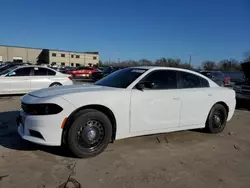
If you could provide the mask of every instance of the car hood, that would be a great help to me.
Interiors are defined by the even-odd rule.
[[[89,92],[106,91],[114,90],[118,90],[120,88],[115,88],[102,86],[87,84],[89,85],[79,85],[61,86],[51,88],[47,88],[34,91],[29,93],[29,95],[41,98],[57,96],[65,95],[74,93]]]
[[[249,81],[250,77],[250,62],[244,62],[246,63],[242,63],[241,66],[245,75],[245,76]]]

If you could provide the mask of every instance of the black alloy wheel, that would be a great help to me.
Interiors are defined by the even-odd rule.
[[[72,124],[69,128],[67,136],[67,143],[68,147],[74,155],[80,158],[84,158],[91,157],[98,155],[103,152],[111,141],[112,131],[112,125],[108,117],[103,113],[97,110],[91,109],[86,109],[81,111],[76,114]]]
[[[77,134],[77,141],[79,146],[89,150],[89,152],[93,152],[103,141],[105,136],[105,127],[97,120],[91,119],[84,124],[85,125],[80,126],[78,131]]]
[[[226,125],[228,114],[227,110],[226,109],[223,105],[219,104],[215,104],[212,108],[207,119],[206,124],[206,130],[211,133],[219,133],[223,131]]]

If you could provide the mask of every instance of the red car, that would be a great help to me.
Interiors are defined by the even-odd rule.
[[[67,74],[71,74],[74,79],[81,78],[91,78],[93,72],[97,72],[100,70],[95,67],[80,67],[74,70],[70,70],[65,73]]]

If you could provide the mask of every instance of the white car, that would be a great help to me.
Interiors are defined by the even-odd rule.
[[[31,91],[38,90],[38,89],[51,87],[63,85],[71,85],[73,84],[71,76],[64,74],[61,73],[49,68],[41,66],[15,66],[0,72],[0,94],[18,94],[27,93]]]
[[[70,150],[78,157],[88,157],[98,155],[106,148],[108,144],[114,140],[137,136],[201,128],[205,128],[208,132],[215,133],[222,132],[226,125],[226,122],[230,120],[234,114],[236,102],[234,90],[221,87],[208,78],[196,72],[183,69],[160,67],[133,67],[123,69],[115,72],[91,85],[81,86],[82,85],[66,86],[43,89],[29,93],[22,98],[20,114],[17,118],[18,131],[22,138],[35,143],[44,145],[57,146],[67,144]]]

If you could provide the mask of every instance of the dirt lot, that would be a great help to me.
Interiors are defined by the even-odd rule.
[[[75,187],[89,188],[104,187],[110,188],[125,187],[142,187],[147,188],[157,187],[192,188],[197,187],[208,188],[215,187],[250,188],[250,112],[241,111],[237,110],[232,120],[228,125],[223,133],[216,135],[207,134],[199,131],[186,131],[156,136],[148,136],[121,140],[111,144],[104,153],[97,157],[89,159],[74,159],[57,147],[46,147],[40,146],[23,141],[19,137],[16,131],[15,122],[15,116],[20,106],[19,100],[20,96],[0,98],[0,188],[14,188],[18,187],[33,188],[52,188]],[[75,182],[75,186],[69,185]]]

